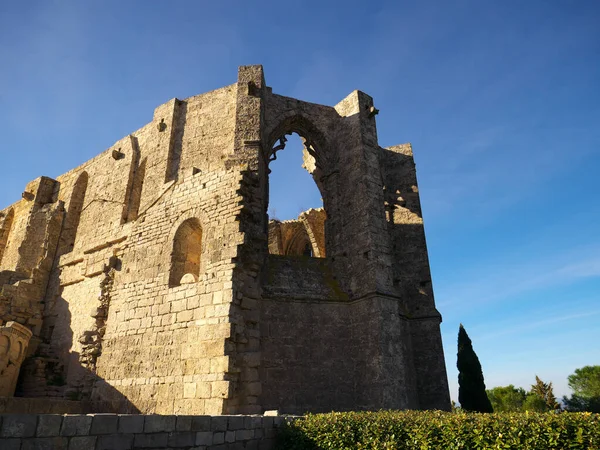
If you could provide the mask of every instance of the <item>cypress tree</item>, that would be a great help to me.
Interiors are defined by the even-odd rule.
[[[457,366],[459,373],[458,377],[459,389],[459,402],[462,408],[467,411],[480,412],[494,412],[491,403],[487,396],[481,365],[477,356],[472,347],[472,343],[462,324],[460,324],[458,336],[458,343]]]
[[[532,385],[530,392],[530,394],[538,398],[543,406],[543,410],[547,411],[551,411],[555,410],[560,409],[560,405],[557,401],[553,393],[553,389],[552,382],[548,383],[544,383],[536,374],[536,384]]]

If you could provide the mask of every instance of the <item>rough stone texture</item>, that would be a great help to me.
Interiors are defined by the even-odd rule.
[[[156,108],[152,122],[120,140],[93,159],[54,180],[44,176],[27,184],[22,199],[0,212],[0,392],[8,396],[49,397],[87,402],[95,411],[155,414],[253,414],[276,409],[288,414],[336,409],[450,408],[439,326],[441,317],[435,308],[411,145],[382,148],[378,145],[373,98],[356,90],[334,107],[314,104],[277,95],[266,84],[261,66],[242,66],[235,84],[184,100],[174,99]],[[287,133],[302,136],[304,167],[312,175],[322,195],[324,208],[303,212],[296,221],[268,221],[269,164],[285,146]],[[96,446],[127,445],[128,441],[109,419],[98,419]],[[184,431],[174,422],[168,432],[220,432],[226,443],[236,428],[197,428],[193,419]],[[189,442],[190,434],[172,438],[172,442]]]
[[[154,416],[136,416],[105,414],[81,416],[41,415],[8,415],[0,414],[0,423],[6,424],[0,428],[0,449],[17,449],[113,450],[148,449],[152,448],[190,450],[218,448],[224,450],[259,448],[269,450],[273,449],[276,430],[286,421],[293,421],[295,417],[231,416],[187,416],[189,430],[173,430],[173,425],[185,416],[162,416],[161,420]],[[68,420],[73,424],[92,423],[92,427],[73,427],[68,434],[62,433],[57,425]],[[193,420],[203,424],[203,431],[194,430]],[[211,431],[211,422],[218,424]]]

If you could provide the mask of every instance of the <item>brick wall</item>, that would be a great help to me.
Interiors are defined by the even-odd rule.
[[[268,450],[273,448],[276,429],[287,420],[292,419],[281,416],[203,416],[90,414],[86,415],[30,414],[0,414],[0,448],[7,450],[47,449],[60,450],[121,450],[158,448],[165,449],[198,450],[207,449],[222,450],[245,449]]]

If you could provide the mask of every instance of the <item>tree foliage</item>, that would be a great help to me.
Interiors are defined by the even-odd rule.
[[[528,393],[522,388],[516,388],[512,385],[500,387],[495,387],[487,391],[488,396],[493,406],[494,412],[522,412],[526,411],[535,412],[546,412],[555,410],[560,408],[553,393],[552,383],[545,383],[536,375],[536,383],[532,385],[531,389]]]
[[[462,324],[459,326],[458,342],[457,366],[459,373],[458,377],[459,389],[459,402],[464,411],[483,412],[493,412],[492,405],[486,394],[484,379],[480,362],[472,347],[472,343],[467,333]]]
[[[565,396],[563,399],[566,409],[570,411],[579,411],[600,412],[600,366],[584,366],[586,367],[576,369],[574,373],[568,376],[568,382],[569,386],[573,391],[573,395],[569,398]]]
[[[535,412],[543,413],[549,411],[548,407],[544,399],[537,395],[530,392],[527,395],[522,407],[522,411]]]
[[[536,374],[536,383],[532,385],[532,386],[525,403],[525,410],[535,411],[539,412],[552,411],[560,409],[560,404],[556,401],[556,397],[554,396],[552,383],[544,383]]]
[[[486,391],[493,408],[494,412],[515,412],[522,411],[527,394],[523,388],[515,388],[513,384],[508,386],[493,387],[495,388]]]

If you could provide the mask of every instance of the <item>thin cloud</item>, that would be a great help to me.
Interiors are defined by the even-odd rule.
[[[600,242],[590,242],[554,253],[538,254],[538,243],[534,243],[528,248],[515,248],[511,252],[499,255],[496,259],[483,260],[471,270],[456,274],[454,278],[465,281],[457,283],[440,283],[436,293],[438,307],[442,309],[454,309],[461,304],[480,304],[491,303],[537,290],[553,287],[569,285],[581,279],[600,277]],[[536,255],[525,260],[522,255]]]
[[[500,331],[489,333],[485,333],[478,336],[478,341],[493,339],[504,336],[517,334],[527,332],[537,328],[577,319],[582,319],[600,315],[600,310],[596,310],[594,311],[585,311],[567,315],[560,315],[546,318],[533,322],[529,322],[515,327],[504,329]]]

